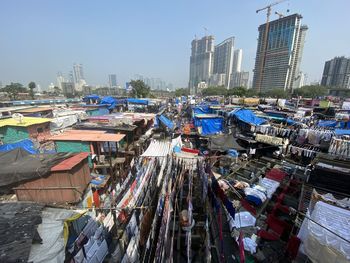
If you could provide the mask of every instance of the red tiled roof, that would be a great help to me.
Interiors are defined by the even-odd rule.
[[[71,169],[89,156],[89,153],[85,152],[81,152],[69,158],[64,160],[58,164],[51,168],[51,171],[62,171],[71,170]]]

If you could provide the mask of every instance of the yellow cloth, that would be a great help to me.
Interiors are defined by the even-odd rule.
[[[64,227],[63,231],[64,241],[65,247],[66,245],[68,240],[69,234],[69,224],[74,221],[78,219],[82,216],[87,212],[87,210],[81,213],[78,213],[69,218],[67,218],[64,222]]]

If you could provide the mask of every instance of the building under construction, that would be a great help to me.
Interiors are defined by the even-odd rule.
[[[284,17],[281,15],[279,19],[260,25],[258,29],[259,33],[253,80],[253,87],[261,91],[278,88],[286,90],[291,90],[298,87],[300,77],[300,66],[305,38],[305,35],[308,28],[307,26],[301,24],[302,15],[298,14],[294,14],[289,16]]]

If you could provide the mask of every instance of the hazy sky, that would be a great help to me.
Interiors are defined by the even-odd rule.
[[[108,82],[108,73],[117,73],[118,83],[122,85],[136,74],[152,77],[159,77],[177,87],[187,87],[189,72],[190,44],[195,35],[200,38],[206,33],[202,27],[206,27],[218,43],[231,36],[236,37],[235,48],[243,48],[243,69],[252,72],[255,56],[258,31],[258,25],[264,23],[266,17],[264,12],[256,14],[255,10],[275,1],[257,0],[171,0],[109,0],[0,0],[0,7],[0,80],[4,85],[12,81],[27,84],[32,80],[45,87],[51,82],[56,82],[56,72],[61,71],[68,74],[74,62],[83,64],[86,79],[89,84],[103,84]],[[350,0],[291,0],[274,7],[273,11],[285,13],[288,8],[291,14],[296,12],[303,15],[303,21],[309,28],[307,33],[303,59],[301,69],[307,73],[309,81],[320,80],[325,60],[341,55],[350,56]],[[277,18],[276,14],[272,16],[273,20]]]

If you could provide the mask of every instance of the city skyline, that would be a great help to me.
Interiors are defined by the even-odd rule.
[[[236,46],[244,50],[244,59],[242,67],[252,73],[256,51],[257,27],[265,21],[265,13],[255,14],[256,9],[266,6],[271,1],[224,1],[225,10],[220,9],[220,17],[202,14],[216,13],[222,5],[214,6],[208,1],[201,1],[201,5],[184,1],[164,4],[158,1],[151,1],[137,5],[126,3],[107,2],[103,6],[97,3],[77,1],[73,3],[69,1],[14,1],[2,4],[4,25],[0,28],[0,35],[5,36],[0,53],[3,62],[0,67],[0,80],[3,86],[11,82],[18,82],[26,84],[33,80],[45,89],[51,82],[55,83],[57,71],[61,70],[67,72],[69,67],[76,62],[83,63],[87,83],[94,85],[106,83],[106,75],[114,71],[118,76],[119,84],[128,81],[137,73],[142,72],[148,76],[158,76],[177,87],[187,87],[189,74],[188,59],[190,52],[189,44],[194,35],[202,36],[206,34],[205,27],[219,40],[234,34],[237,40]],[[347,44],[350,36],[341,33],[349,21],[346,11],[350,6],[350,2],[345,0],[329,1],[321,4],[315,0],[308,1],[296,0],[274,6],[273,11],[285,12],[289,8],[291,13],[299,13],[303,15],[303,22],[309,26],[301,70],[307,74],[309,81],[321,80],[324,62],[338,56],[350,56]],[[117,9],[118,16],[107,15],[114,13]],[[272,19],[278,18],[272,14]],[[327,36],[327,41],[322,40]]]

